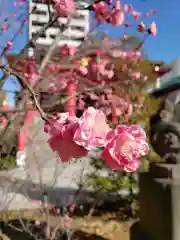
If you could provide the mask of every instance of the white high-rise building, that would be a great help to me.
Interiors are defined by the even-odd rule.
[[[77,46],[80,45],[84,38],[87,34],[89,30],[89,11],[87,10],[77,10],[76,14],[72,19],[67,30],[63,33],[62,37],[59,43],[59,46],[65,44],[72,44]],[[31,39],[45,24],[49,22],[49,16],[48,7],[46,4],[40,3],[36,3],[37,1],[38,0],[34,1],[30,1],[29,6],[29,10],[30,14],[29,19],[29,39]],[[37,39],[36,44],[41,47],[45,47],[50,45],[52,44],[54,39],[59,32],[59,24],[57,23],[52,25],[54,26],[48,28],[45,32],[41,34],[39,38]],[[59,18],[59,23],[65,23],[67,22],[67,18]],[[52,6],[50,6],[50,10],[53,14],[54,10]],[[36,6],[36,7],[31,14],[32,9]]]

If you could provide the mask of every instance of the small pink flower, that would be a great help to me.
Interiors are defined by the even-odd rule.
[[[105,58],[101,58],[98,64],[96,58],[92,58],[88,63],[88,76],[89,80],[97,82],[101,82],[102,83],[108,81],[112,79],[114,75],[114,66],[111,64],[110,64],[109,60]]]
[[[151,36],[156,36],[157,34],[157,27],[155,22],[152,22],[150,25],[148,30],[149,34],[153,35]]]
[[[145,31],[145,25],[142,21],[138,26],[137,30],[142,33]]]
[[[131,12],[132,12],[134,8],[132,4],[129,4],[128,7],[128,11]]]
[[[10,41],[9,40],[6,44],[6,45],[8,48],[12,47],[13,43]]]
[[[134,9],[132,4],[127,5],[129,4],[125,4],[124,7],[124,11],[127,12],[132,12],[133,10]]]
[[[141,78],[141,73],[139,72],[134,72],[130,75],[132,79],[137,80]]]
[[[111,21],[110,21],[112,25],[117,26],[122,26],[122,23],[123,25],[125,19],[124,12],[121,10],[114,10],[113,12],[112,10],[111,17]]]
[[[124,23],[125,17],[124,13],[124,9],[122,8],[119,0],[116,0],[116,5],[114,9],[112,11],[110,17],[110,21],[112,25],[116,26],[120,26]]]
[[[37,79],[39,75],[37,68],[37,67],[36,63],[34,59],[28,58],[30,59],[24,60],[23,65],[24,63],[23,69],[22,71],[25,79],[28,83],[32,84],[36,83]]]
[[[79,72],[82,76],[86,76],[88,74],[88,70],[87,67],[83,66],[80,66],[78,69],[78,74]]]
[[[103,152],[102,157],[102,158],[111,169],[116,170],[124,170],[128,172],[133,172],[137,170],[140,164],[139,158],[144,155],[147,154],[148,150],[148,145],[146,141],[146,135],[143,129],[138,125],[133,125],[129,126],[124,125],[117,127],[117,129],[113,130],[108,133],[107,138],[108,142]]]
[[[53,93],[54,91],[54,93],[59,91],[58,90],[58,89],[55,83],[50,83],[48,88],[48,92],[49,92]]]
[[[70,117],[68,113],[60,113],[58,117],[53,119],[52,117],[50,120],[51,124],[49,122],[45,124],[44,130],[49,136],[49,140],[48,142],[53,151],[56,151],[59,156],[61,161],[66,162],[64,161],[69,161],[73,158],[79,158],[84,156],[88,153],[87,152],[84,148],[76,144],[73,140],[74,135],[79,125],[78,124],[78,118],[74,117]]]
[[[42,223],[38,220],[36,220],[35,223],[36,226],[40,226],[41,224]]]
[[[108,133],[109,129],[109,127],[107,123],[106,124],[106,119],[105,115],[102,111],[94,109],[93,107],[89,107],[83,114],[81,118],[79,119],[78,124],[79,125],[74,135],[74,139],[73,139],[78,145],[82,146],[87,150],[91,150],[95,148],[104,146],[106,138],[106,134]]]
[[[73,14],[74,13],[76,8],[75,9],[75,4],[74,0],[54,0],[54,7],[58,16],[61,17],[67,17]]]
[[[132,11],[132,15],[135,21],[139,19],[141,15],[141,13],[136,11]]]
[[[76,46],[72,45],[70,45],[70,46],[66,44],[64,45],[60,48],[60,55],[63,56],[74,56],[76,52]]]
[[[1,28],[5,31],[7,31],[9,28],[8,24],[7,26],[4,26]]]
[[[94,14],[95,12],[95,17],[98,21],[102,22],[106,22],[109,18],[109,14],[110,14],[108,5],[103,1],[100,1],[100,2],[93,4]]]
[[[141,53],[132,51],[128,51],[130,52],[127,52],[127,58],[132,59],[130,60],[135,60],[139,58],[141,55]]]

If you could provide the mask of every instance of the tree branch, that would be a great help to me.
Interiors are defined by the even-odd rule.
[[[14,70],[8,69],[6,68],[9,73],[9,75],[11,75],[16,76],[20,83],[24,88],[28,90],[32,97],[36,108],[40,114],[41,118],[45,121],[48,121],[47,117],[45,113],[40,106],[39,101],[38,103],[37,97],[31,86],[23,80],[23,79],[20,75],[13,71]]]

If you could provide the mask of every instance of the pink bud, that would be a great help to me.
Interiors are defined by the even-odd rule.
[[[42,223],[38,220],[36,220],[35,223],[36,226],[38,226]]]
[[[101,50],[100,49],[96,49],[96,55],[100,56],[99,55],[101,54]]]
[[[10,41],[9,40],[6,44],[6,45],[8,48],[12,47],[12,42]]]

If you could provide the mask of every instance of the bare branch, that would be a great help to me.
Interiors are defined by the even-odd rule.
[[[7,114],[18,113],[31,111],[35,111],[37,109],[35,108],[15,108],[11,109],[7,109],[7,110],[0,109],[0,113],[3,114]]]
[[[38,238],[26,227],[21,217],[18,218],[21,225],[24,231],[28,233],[33,239],[38,240]]]
[[[48,50],[47,53],[44,58],[42,62],[39,70],[39,74],[41,74],[44,70],[47,64],[51,58],[52,55],[59,42],[61,38],[61,36],[65,30],[69,27],[69,24],[71,20],[72,19],[68,19],[68,21],[66,25],[62,24],[59,32],[56,36],[53,42],[53,43]]]
[[[29,92],[33,98],[34,102],[35,105],[40,114],[41,118],[46,121],[48,121],[47,118],[46,114],[45,113],[40,106],[40,105],[37,99],[37,96],[30,85],[24,81],[22,77],[18,74],[10,70],[10,75],[13,75],[17,77],[17,78],[21,84],[21,85],[25,86],[25,87]]]

